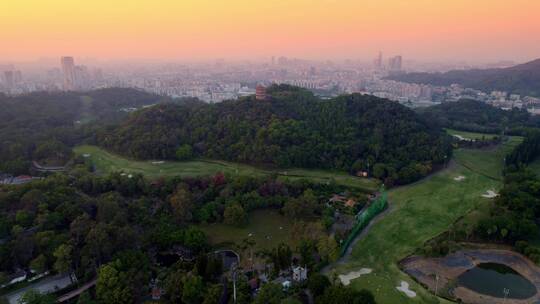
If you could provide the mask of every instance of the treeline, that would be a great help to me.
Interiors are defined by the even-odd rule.
[[[506,156],[505,161],[507,167],[517,168],[528,165],[529,163],[533,161],[540,156],[540,129],[527,129],[523,131],[525,137],[522,143],[521,143],[510,153]]]
[[[484,133],[494,133],[498,134],[515,128],[540,126],[540,118],[530,115],[527,111],[515,108],[507,111],[497,108],[480,101],[472,100],[461,100],[456,102],[449,102],[425,108],[419,109],[419,113],[432,125],[436,127],[442,127],[466,131]]]
[[[67,161],[71,156],[70,147],[78,143],[91,134],[97,126],[101,127],[105,124],[117,122],[129,114],[121,108],[138,107],[163,101],[161,97],[131,89],[105,89],[87,92],[62,92],[52,93],[42,92],[13,97],[0,94],[0,150],[0,173],[17,174],[28,173],[30,166],[31,160],[56,161],[60,163]],[[91,122],[100,122],[97,124],[88,124]]]
[[[176,105],[170,104],[139,111],[118,127],[99,132],[96,136],[96,143],[121,154],[138,159],[186,159],[198,157],[283,167],[327,168],[345,170],[355,174],[359,171],[368,171],[389,183],[407,183],[426,175],[437,165],[443,163],[451,152],[449,140],[439,129],[429,128],[426,122],[412,111],[397,103],[375,97],[355,94],[324,101],[317,98],[309,91],[285,85],[269,87],[270,100],[262,102],[250,97],[214,104]]]
[[[491,216],[480,221],[476,228],[481,237],[487,240],[507,242],[515,245],[519,241],[528,241],[539,237],[540,226],[537,221],[540,217],[540,181],[534,173],[526,169],[519,169],[517,170],[510,170],[505,176],[504,185],[500,192],[499,196],[495,201],[495,205],[490,212]],[[540,262],[540,254],[536,258],[536,262]]]

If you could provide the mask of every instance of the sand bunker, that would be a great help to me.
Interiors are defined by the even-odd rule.
[[[82,155],[84,158],[87,158],[91,156],[91,154],[86,153]]]
[[[152,161],[151,163],[156,165],[158,164],[162,164],[165,162],[163,161]]]
[[[416,297],[416,292],[413,291],[409,289],[409,284],[405,281],[401,281],[401,285],[396,287],[397,290],[402,292],[406,294],[409,298],[413,298]]]
[[[482,195],[482,197],[487,198],[494,198],[498,196],[498,194],[492,190],[488,190],[487,192],[486,190],[486,193]]]
[[[461,176],[454,177],[454,180],[457,181],[461,181],[465,179],[465,176],[459,175]]]
[[[474,139],[466,138],[460,135],[455,134],[455,135],[452,136],[462,141],[474,141]]]
[[[342,284],[346,286],[350,284],[351,280],[358,278],[363,275],[368,274],[372,272],[372,269],[366,268],[362,268],[358,271],[353,271],[346,274],[340,275],[339,274],[339,278],[342,283]]]

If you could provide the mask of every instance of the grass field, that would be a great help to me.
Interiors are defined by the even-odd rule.
[[[475,133],[471,132],[461,131],[450,129],[445,129],[448,134],[453,135],[460,136],[466,139],[481,139],[483,138],[487,140],[491,139],[499,135],[495,134]]]
[[[230,248],[231,243],[240,244],[244,239],[248,238],[256,242],[255,248],[260,249],[272,249],[282,242],[290,244],[290,235],[292,222],[287,218],[279,214],[277,210],[262,209],[250,212],[248,224],[244,227],[236,227],[220,223],[202,224],[197,227],[206,232],[209,238],[209,242],[213,245],[218,247],[222,246]]]
[[[358,190],[375,191],[378,187],[378,182],[372,179],[360,178],[352,176],[344,172],[339,172],[327,170],[285,169],[263,169],[243,164],[209,160],[200,160],[183,162],[169,161],[161,163],[150,161],[139,161],[131,160],[115,154],[106,151],[96,146],[75,146],[74,151],[76,155],[90,154],[89,158],[95,166],[98,173],[105,173],[117,171],[122,171],[128,173],[139,173],[143,174],[149,178],[156,178],[160,176],[204,176],[216,174],[218,172],[222,172],[226,174],[251,176],[256,177],[265,176],[273,174],[292,180],[305,178],[313,182],[325,183],[333,180],[338,184],[349,187],[357,188]]]
[[[462,149],[455,151],[453,163],[447,168],[417,183],[394,189],[389,192],[390,212],[376,224],[366,236],[355,245],[349,263],[337,265],[336,272],[345,273],[364,267],[372,268],[373,272],[352,281],[351,285],[359,289],[366,288],[373,292],[380,304],[406,303],[449,303],[435,297],[413,281],[409,276],[399,270],[398,261],[411,254],[426,241],[443,232],[460,217],[476,209],[486,208],[491,201],[480,196],[490,189],[498,190],[502,184],[500,174],[503,164],[503,158],[521,139],[513,138],[496,149],[486,150],[470,150]],[[417,293],[416,298],[409,298],[403,293],[396,290],[402,280],[409,283],[411,289]],[[464,176],[465,180],[458,182],[453,179],[458,176]]]
[[[456,162],[469,169],[494,180],[501,180],[501,174],[504,164],[504,159],[507,153],[514,147],[522,141],[522,137],[510,137],[509,140],[504,142],[496,148],[492,148],[488,150],[484,149],[459,149],[454,151],[454,158]]]

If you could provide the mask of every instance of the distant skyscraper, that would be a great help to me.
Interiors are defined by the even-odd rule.
[[[383,55],[381,51],[380,50],[377,57],[374,61],[374,67],[377,69],[381,69],[383,65]]]
[[[62,57],[61,60],[64,82],[64,90],[68,91],[70,90],[74,90],[75,74],[75,69],[74,58],[72,57]]]
[[[79,89],[87,89],[90,85],[90,79],[91,77],[87,67],[83,65],[76,65],[74,68],[74,83],[76,88]]]
[[[9,89],[13,88],[14,84],[14,75],[13,71],[5,71],[4,73],[5,83],[7,88]]]
[[[388,63],[388,69],[391,71],[401,71],[402,67],[402,56],[399,55],[394,57],[389,58]]]
[[[13,70],[13,75],[14,83],[21,83],[23,79],[22,72],[19,70],[15,70],[14,72]]]

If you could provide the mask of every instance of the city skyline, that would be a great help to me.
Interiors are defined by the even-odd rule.
[[[517,0],[511,3],[502,0],[456,1],[439,1],[435,3],[423,0],[403,1],[395,0],[367,1],[331,0],[257,1],[234,0],[228,1],[161,1],[159,6],[147,0],[124,1],[114,6],[103,0],[89,2],[60,0],[46,1],[25,0],[17,2],[10,1],[0,4],[0,26],[3,39],[0,61],[21,61],[44,57],[58,58],[67,54],[79,57],[92,57],[111,60],[145,59],[191,61],[221,58],[231,60],[268,58],[281,55],[315,60],[348,58],[371,61],[381,49],[386,54],[414,60],[433,61],[450,61],[465,60],[471,62],[507,60],[522,62],[539,57],[540,51],[540,22],[535,15],[540,9],[540,2]]]

